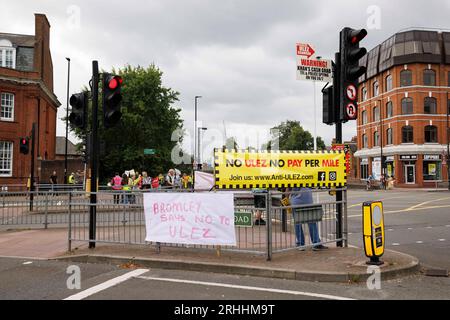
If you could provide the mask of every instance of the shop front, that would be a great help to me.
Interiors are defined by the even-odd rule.
[[[425,183],[430,182],[434,183],[442,180],[442,171],[441,173],[442,165],[442,160],[440,155],[423,154],[423,159],[422,171],[423,175],[423,182]]]
[[[387,156],[385,159],[386,177],[386,178],[390,177],[394,177],[395,176],[394,161],[394,156]]]
[[[399,158],[402,167],[403,177],[402,183],[406,184],[407,185],[412,185],[416,184],[416,167],[417,155],[400,155]]]

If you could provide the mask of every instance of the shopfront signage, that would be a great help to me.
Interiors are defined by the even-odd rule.
[[[417,160],[417,155],[400,155],[400,160]]]
[[[423,160],[433,160],[437,161],[440,160],[440,155],[423,155]]]

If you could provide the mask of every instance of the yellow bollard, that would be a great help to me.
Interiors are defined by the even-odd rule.
[[[381,201],[374,201],[372,202],[363,202],[363,222],[363,236],[364,248],[366,256],[371,260],[365,263],[373,265],[381,265],[385,262],[378,260],[384,254],[385,238],[384,221],[383,206]]]

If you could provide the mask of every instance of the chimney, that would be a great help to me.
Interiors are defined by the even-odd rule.
[[[49,45],[50,29],[50,25],[45,15],[36,13],[35,16],[35,48],[34,61],[35,71],[39,73],[40,77],[51,91],[53,91],[52,71],[52,64]]]

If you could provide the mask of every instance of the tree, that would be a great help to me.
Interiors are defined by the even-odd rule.
[[[172,132],[177,129],[182,130],[182,121],[179,114],[181,110],[172,106],[178,99],[179,93],[163,86],[161,79],[163,72],[154,65],[144,68],[140,66],[134,68],[128,65],[118,70],[112,70],[112,74],[118,74],[123,78],[121,110],[122,114],[120,122],[114,127],[107,129],[102,125],[103,113],[101,106],[101,92],[99,96],[99,109],[98,116],[100,123],[98,130],[99,141],[104,143],[105,151],[99,154],[99,176],[102,181],[111,177],[116,171],[121,173],[132,168],[140,172],[144,170],[153,176],[165,172],[174,165],[171,159],[171,151],[183,138],[172,142]],[[155,155],[144,155],[144,148],[157,150]],[[75,129],[75,134],[82,140],[82,131]]]
[[[310,132],[303,129],[299,121],[295,121],[287,120],[286,122],[282,122],[280,125],[276,126],[271,129],[272,133],[272,140],[262,146],[270,151],[272,147],[272,141],[278,138],[279,146],[280,150],[314,150],[314,141],[313,137]],[[317,137],[317,146],[318,150],[323,150],[326,148],[323,140],[319,137]]]

